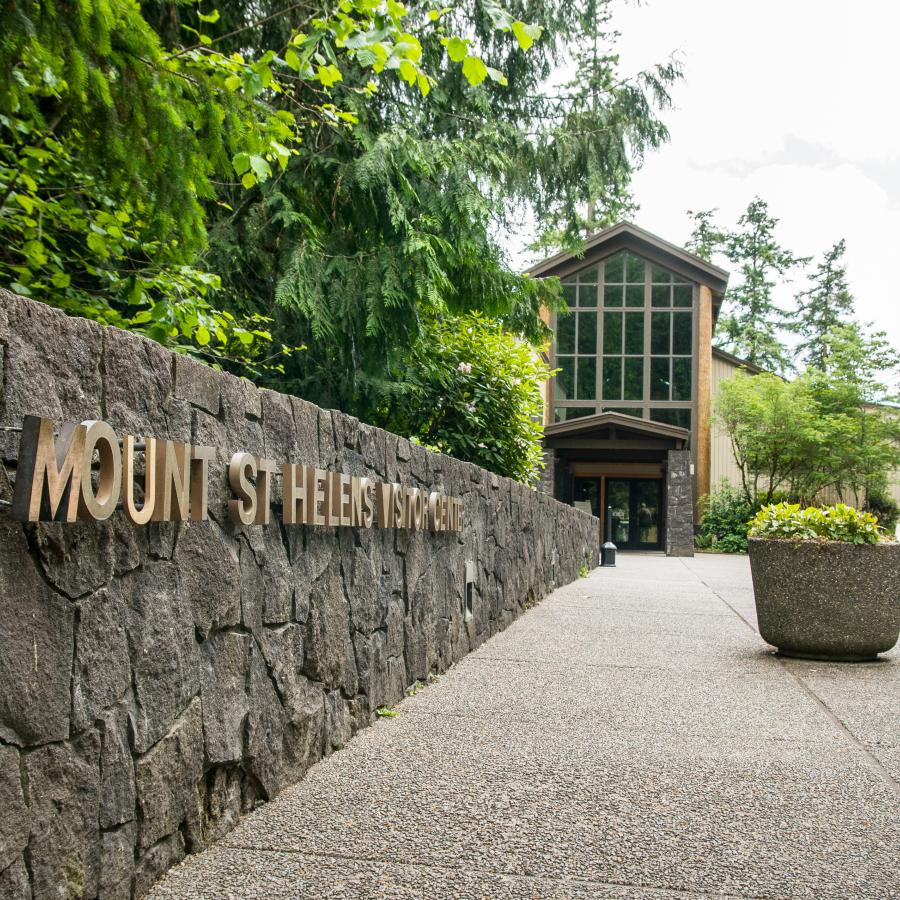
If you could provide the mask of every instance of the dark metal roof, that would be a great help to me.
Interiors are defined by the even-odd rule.
[[[708,286],[712,292],[717,309],[727,287],[729,273],[696,255],[629,222],[624,221],[596,233],[587,239],[583,256],[577,257],[567,252],[561,252],[529,268],[526,273],[535,277],[556,276],[563,277],[623,249],[628,249],[691,280]]]
[[[690,438],[690,431],[681,427],[635,417],[623,413],[605,412],[545,426],[544,432],[545,439],[586,436],[594,432],[612,427],[641,434],[648,437],[660,437],[685,442]]]
[[[768,371],[751,362],[738,357],[718,347],[712,346],[712,354],[736,366],[745,368],[753,374],[760,374]]]

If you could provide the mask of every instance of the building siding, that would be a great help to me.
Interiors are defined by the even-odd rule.
[[[741,477],[728,436],[718,423],[715,414],[715,409],[720,383],[735,375],[739,367],[713,352],[711,368],[711,385],[710,392],[712,409],[710,451],[710,490],[715,491],[722,481],[726,480],[734,486],[741,486]]]

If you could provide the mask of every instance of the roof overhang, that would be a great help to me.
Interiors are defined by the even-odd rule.
[[[564,278],[578,270],[601,260],[622,250],[629,250],[694,282],[708,286],[713,296],[714,313],[716,317],[729,280],[729,273],[696,255],[649,232],[629,222],[624,221],[596,233],[586,240],[584,254],[579,258],[568,252],[561,252],[529,268],[526,273],[534,277],[554,276]]]
[[[768,371],[751,362],[740,358],[732,354],[717,346],[712,346],[712,353],[713,355],[729,363],[737,368],[744,368],[752,374],[760,374]]]
[[[606,412],[545,426],[544,431],[544,442],[547,447],[555,447],[560,446],[574,439],[582,440],[589,439],[609,441],[621,440],[625,441],[644,440],[651,441],[658,446],[660,442],[674,449],[681,449],[685,447],[690,437],[690,431],[681,427],[634,417],[623,413]]]

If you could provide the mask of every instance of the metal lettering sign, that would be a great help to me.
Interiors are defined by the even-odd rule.
[[[57,435],[52,420],[27,415],[23,421],[11,515],[18,521],[103,521],[120,506],[133,524],[169,521],[207,521],[210,468],[215,455],[215,448],[147,437],[141,445],[129,434],[120,441],[108,423],[94,420],[61,426]],[[240,451],[232,455],[225,474],[231,491],[227,512],[234,524],[263,525],[271,523],[273,479],[282,477],[282,521],[289,525],[401,528],[419,531],[462,531],[464,510],[461,498],[289,462],[279,465],[276,461]],[[137,478],[143,454],[143,483]]]

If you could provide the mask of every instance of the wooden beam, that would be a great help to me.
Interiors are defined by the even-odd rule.
[[[551,394],[551,389],[552,379],[548,377],[543,386],[543,400],[544,404],[543,415],[543,422],[545,426],[552,423]],[[552,317],[548,308],[542,304],[539,311],[540,318],[546,327],[552,329]],[[545,362],[549,363],[549,346],[543,355]]]
[[[699,322],[697,368],[696,476],[695,505],[695,521],[699,521],[699,499],[710,492],[711,446],[711,393],[712,361],[712,335],[713,323],[712,294],[710,288],[704,285],[699,286]]]
[[[595,449],[630,450],[660,450],[677,449],[677,446],[673,447],[674,442],[670,440],[649,438],[643,439],[627,439],[615,440],[591,438],[555,438],[550,442],[544,442],[555,450],[576,449],[590,450]]]
[[[628,477],[661,478],[663,474],[663,467],[661,463],[620,462],[598,461],[575,461],[570,464],[570,469],[574,477]]]

